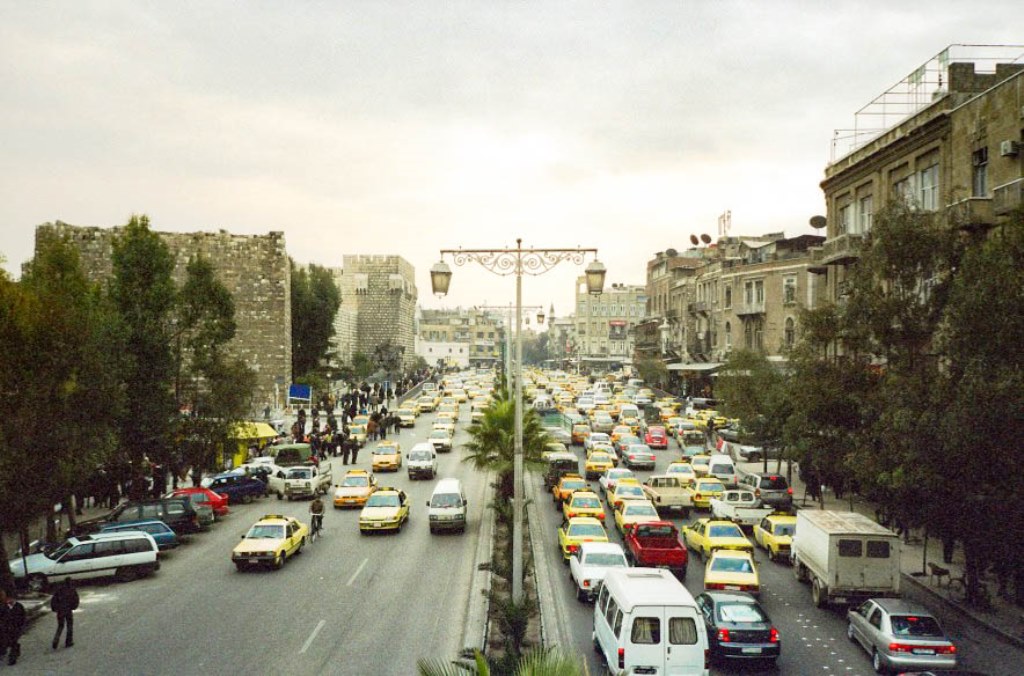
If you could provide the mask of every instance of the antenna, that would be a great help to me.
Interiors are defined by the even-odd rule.
[[[731,210],[727,210],[718,217],[718,227],[719,237],[727,237],[731,228]]]

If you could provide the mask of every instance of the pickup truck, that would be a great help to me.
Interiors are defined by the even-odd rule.
[[[752,527],[774,511],[771,507],[760,508],[760,501],[752,491],[741,489],[724,490],[720,498],[711,498],[710,503],[711,511],[714,518],[733,521],[739,525]]]
[[[640,524],[625,531],[624,538],[624,547],[627,560],[634,566],[646,567],[669,568],[680,581],[685,578],[688,559],[688,552],[679,539],[679,532],[675,525],[667,520]]]
[[[676,475],[655,475],[648,478],[643,485],[643,491],[648,498],[660,512],[664,510],[681,510],[683,518],[687,517],[692,506],[691,492],[687,488],[687,479]]]
[[[305,465],[286,468],[284,494],[289,500],[304,497],[314,497],[320,494],[326,494],[331,486],[332,475],[330,463],[325,462],[320,465]]]

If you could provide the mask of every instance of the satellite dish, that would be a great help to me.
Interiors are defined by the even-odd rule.
[[[820,215],[816,215],[811,217],[809,221],[812,228],[818,229],[825,228],[827,224],[827,221],[825,217]]]
[[[666,256],[671,257],[675,257],[679,254],[678,253],[674,248],[670,248],[666,250]]]
[[[699,244],[699,241],[696,235],[691,234],[690,236],[690,240],[692,244],[696,246],[697,245]]]
[[[710,244],[711,240],[710,236],[705,233],[700,236],[701,241],[706,244]]]

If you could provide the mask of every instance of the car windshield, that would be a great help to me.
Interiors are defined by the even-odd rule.
[[[431,460],[431,453],[428,451],[415,451],[410,453],[408,457],[412,461],[427,461]]]
[[[584,563],[587,565],[609,567],[626,567],[627,563],[623,555],[615,552],[596,552],[585,555]]]
[[[598,524],[570,524],[567,535],[571,538],[596,537],[604,537],[605,533],[603,527]]]
[[[785,478],[780,476],[769,476],[771,477],[766,477],[761,480],[761,488],[769,490],[785,490],[788,488],[788,484]]]
[[[446,431],[442,429],[433,429],[430,434],[428,438],[438,438],[447,439],[448,435]]]
[[[44,555],[50,559],[57,560],[70,550],[74,546],[71,542],[66,542],[54,550],[49,552],[43,551]]]
[[[601,506],[598,498],[594,497],[577,497],[572,500],[570,507],[573,508],[597,508]]]
[[[668,468],[667,473],[672,474],[679,474],[692,475],[694,472],[692,467],[686,464],[680,465],[673,465]]]
[[[709,530],[709,537],[715,538],[724,537],[742,538],[743,536],[742,532],[739,527],[733,524],[718,524],[710,527]]]
[[[257,524],[250,529],[246,536],[247,539],[279,539],[283,538],[285,529],[283,525],[279,525]]]
[[[311,470],[307,469],[290,469],[287,475],[287,479],[307,479],[311,478]]]
[[[719,620],[723,622],[734,623],[765,623],[769,621],[761,609],[757,605],[745,603],[722,603],[717,608],[717,615]]]
[[[644,493],[641,487],[633,485],[625,485],[619,484],[616,489],[616,495],[621,497],[634,496],[643,497]]]
[[[611,462],[611,457],[607,454],[602,452],[600,453],[593,453],[590,459],[592,463],[606,463]]]
[[[773,534],[777,536],[792,536],[795,532],[795,524],[776,524],[773,529]]]
[[[393,455],[396,453],[396,449],[389,447],[378,447],[373,450],[373,455]]]
[[[717,557],[712,560],[710,566],[711,570],[718,572],[733,573],[753,573],[753,568],[751,562],[747,559],[743,558],[725,557]]]
[[[367,507],[398,507],[400,504],[399,496],[394,494],[386,494],[376,493],[369,498],[366,504]]]
[[[345,487],[365,487],[369,485],[369,479],[365,476],[346,476],[341,485]]]
[[[651,452],[649,447],[645,445],[631,445],[629,448],[629,453],[633,454],[646,455],[650,454]]]
[[[432,496],[431,503],[431,507],[440,508],[448,508],[460,506],[462,501],[460,496],[457,494],[436,494]]]
[[[624,513],[630,516],[657,516],[657,513],[654,507],[648,504],[639,504],[633,505],[627,504],[624,510]]]
[[[712,492],[716,493],[720,493],[724,491],[724,486],[719,483],[698,483],[697,490],[701,492],[709,493]]]
[[[696,467],[697,466],[706,467],[709,463],[709,459],[705,458],[693,457],[691,461],[691,464]]]
[[[712,474],[730,474],[734,473],[734,469],[731,465],[725,464],[716,464],[711,466],[709,472]]]
[[[933,617],[918,615],[893,615],[890,619],[893,635],[903,637],[921,637],[938,638],[945,636],[938,623]]]

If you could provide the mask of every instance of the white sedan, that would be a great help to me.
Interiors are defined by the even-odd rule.
[[[600,444],[611,445],[611,440],[609,434],[605,433],[593,432],[584,440],[584,449],[588,452],[593,450],[595,444]]]
[[[636,478],[632,470],[625,468],[614,468],[606,471],[599,479],[602,492],[606,494],[613,491],[618,480],[624,478]]]
[[[612,568],[629,567],[621,546],[615,543],[603,542],[583,542],[569,559],[570,574],[575,584],[577,599],[581,601],[593,601],[607,571]]]

